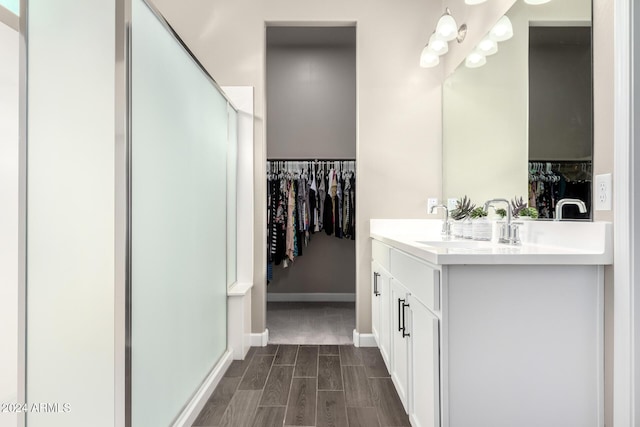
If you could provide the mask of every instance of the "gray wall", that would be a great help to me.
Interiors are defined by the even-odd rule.
[[[299,257],[285,269],[282,265],[274,266],[273,280],[267,287],[268,293],[355,293],[355,240],[345,239],[339,239],[334,236],[328,236],[323,232],[313,234],[308,246],[303,249],[303,256]]]
[[[356,74],[355,27],[268,27],[267,32],[267,65],[266,74],[267,88],[267,158],[355,158],[356,150]]]
[[[530,27],[529,73],[529,125],[529,159],[534,160],[592,160],[592,149],[593,145],[592,132],[593,125],[592,88],[591,27]]]
[[[267,158],[356,159],[356,31],[354,27],[268,27],[267,31],[266,86],[267,98]],[[328,236],[322,231],[313,235],[308,247],[303,248],[303,256],[298,258],[285,269],[282,264],[274,267],[274,276],[266,291],[270,293],[355,293],[355,241]]]

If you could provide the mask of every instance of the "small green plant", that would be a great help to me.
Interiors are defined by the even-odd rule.
[[[528,217],[532,219],[537,219],[539,215],[537,209],[532,207],[530,207],[523,209],[520,213],[520,217]]]
[[[472,204],[470,199],[466,195],[460,199],[456,203],[456,208],[451,211],[450,215],[453,220],[463,220],[471,215],[472,210],[475,208],[475,204]]]
[[[473,219],[479,219],[487,216],[489,214],[481,207],[475,207],[471,212],[470,217]]]
[[[507,216],[507,212],[504,208],[500,208],[495,211],[497,215],[498,215],[502,218],[505,218]]]

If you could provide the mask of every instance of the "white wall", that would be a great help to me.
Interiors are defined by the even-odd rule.
[[[382,0],[355,0],[347,2],[336,0],[312,3],[289,0],[266,2],[251,0],[186,0],[178,3],[170,0],[157,0],[156,4],[218,82],[227,85],[250,85],[256,88],[255,110],[256,114],[256,166],[255,177],[257,214],[254,228],[256,239],[254,257],[253,332],[262,332],[265,327],[265,232],[266,226],[264,165],[266,157],[264,136],[265,100],[265,22],[357,24],[358,185],[357,226],[357,330],[363,333],[371,332],[370,305],[370,244],[368,236],[370,218],[421,218],[425,216],[427,197],[439,196],[441,184],[441,158],[440,125],[441,119],[439,70],[426,70],[418,67],[419,55],[442,12],[440,2],[409,0],[398,7],[398,3]]]
[[[0,21],[0,326],[0,388],[0,402],[17,402],[18,372],[18,192],[19,167],[18,156],[19,70],[18,32]],[[1,413],[0,418],[0,427],[15,425],[15,414]]]
[[[30,0],[28,22],[29,57],[28,84],[28,131],[27,306],[27,398],[29,402],[69,404],[70,413],[29,413],[26,419],[30,427],[55,427],[114,426],[114,269],[114,257],[115,85],[115,1],[81,0]]]

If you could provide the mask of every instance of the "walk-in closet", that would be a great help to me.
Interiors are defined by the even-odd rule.
[[[351,26],[335,27],[293,27],[267,26],[266,88],[267,92],[267,163],[266,167],[267,211],[267,324],[270,344],[350,344],[355,326],[355,224],[357,202],[356,120],[356,28]]]

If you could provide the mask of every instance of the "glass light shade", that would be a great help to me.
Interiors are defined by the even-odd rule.
[[[439,59],[439,55],[430,49],[428,44],[422,51],[420,58],[420,66],[423,68],[429,68],[434,67],[438,65],[440,61]]]
[[[457,37],[458,31],[457,23],[451,14],[445,13],[438,21],[436,29],[436,33],[441,40],[450,41],[454,40]]]
[[[524,0],[525,2],[526,3],[532,5],[539,5],[547,3],[551,1],[552,0]]]
[[[487,0],[465,0],[465,3],[469,5],[475,5],[480,4],[485,2]]]
[[[480,52],[485,56],[493,55],[493,54],[497,53],[498,49],[498,43],[490,38],[486,37],[479,43],[477,47]]]
[[[477,68],[482,66],[486,64],[486,58],[481,52],[475,51],[474,51],[467,57],[465,63],[466,67],[471,68]]]
[[[428,47],[430,50],[438,55],[442,55],[448,53],[448,42],[441,39],[434,33],[430,38],[428,43]]]
[[[495,41],[500,42],[508,40],[513,37],[513,27],[511,22],[509,18],[505,15],[497,22],[490,32],[490,38]]]

